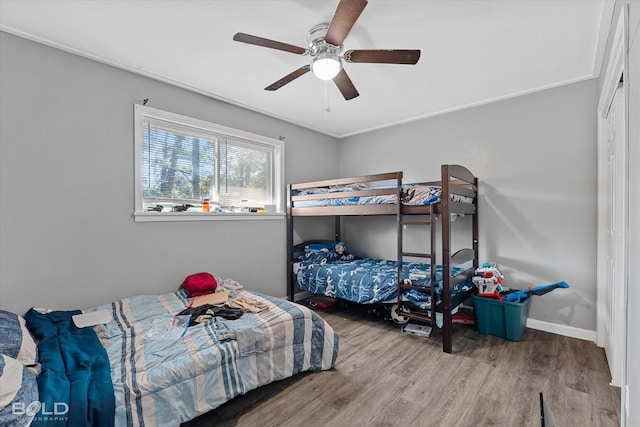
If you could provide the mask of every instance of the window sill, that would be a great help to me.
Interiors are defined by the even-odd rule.
[[[284,213],[268,213],[264,214],[256,213],[212,213],[190,212],[133,212],[134,222],[160,222],[183,221],[226,221],[263,220],[278,220],[286,218]]]

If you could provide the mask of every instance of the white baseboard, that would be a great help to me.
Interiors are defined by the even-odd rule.
[[[575,338],[589,341],[596,342],[597,336],[596,331],[592,331],[575,327],[546,322],[529,318],[527,320],[526,327],[556,334]]]

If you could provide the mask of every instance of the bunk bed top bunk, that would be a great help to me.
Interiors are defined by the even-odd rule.
[[[398,249],[396,267],[397,301],[399,307],[408,310],[397,313],[411,319],[435,324],[437,313],[442,319],[443,349],[447,352],[452,352],[452,310],[470,296],[474,289],[470,287],[459,293],[459,285],[471,278],[478,265],[477,177],[464,166],[441,164],[441,180],[408,184],[403,182],[403,171],[293,184],[288,186],[288,259],[291,264],[297,262],[293,258],[293,218],[305,216],[332,216],[336,218],[342,216],[393,215],[397,216]],[[431,225],[430,253],[403,253],[402,242],[403,226],[423,224]],[[457,215],[472,215],[471,247],[462,249],[453,253],[451,245],[451,224],[448,219]],[[419,257],[430,258],[429,271],[430,276],[424,285],[418,281],[406,281],[405,257]],[[407,294],[421,294],[427,287],[435,304],[429,304],[427,312],[414,312]],[[436,252],[435,221],[436,216],[447,219],[441,221],[441,246]],[[292,265],[288,265],[289,299],[294,300],[295,285]],[[429,219],[404,220],[404,215],[427,215]],[[339,221],[336,221],[336,240],[339,240]],[[436,258],[440,259],[441,265],[436,266]],[[436,283],[439,288],[433,287],[429,283]]]
[[[476,207],[475,200],[476,188],[470,188],[476,184],[476,177],[465,167],[458,165],[441,165],[441,180],[407,184],[403,183],[403,171],[293,184],[289,185],[290,216],[396,215],[400,206],[403,214],[418,214],[443,213],[446,208],[450,213],[463,214],[474,214]],[[449,203],[441,203],[443,194],[449,194]],[[399,199],[402,203],[398,204]]]

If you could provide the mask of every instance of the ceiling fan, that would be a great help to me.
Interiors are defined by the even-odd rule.
[[[420,50],[348,50],[341,56],[344,41],[367,4],[367,0],[340,0],[331,22],[318,24],[311,28],[307,34],[308,48],[301,47],[239,32],[233,36],[233,40],[301,55],[308,55],[312,58],[310,64],[301,67],[265,88],[269,91],[275,91],[310,71],[323,80],[333,80],[345,99],[350,100],[360,95],[342,65],[342,61],[350,63],[378,63],[415,65],[418,61],[420,56]]]

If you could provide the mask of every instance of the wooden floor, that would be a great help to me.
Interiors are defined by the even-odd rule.
[[[569,427],[620,426],[620,389],[609,386],[610,378],[603,350],[593,343],[535,330],[527,329],[519,342],[510,342],[497,337],[479,334],[472,325],[455,325],[453,354],[442,353],[441,339],[418,337],[401,333],[397,324],[371,315],[358,306],[317,311],[340,333],[340,350],[335,370],[301,374],[247,393],[192,421],[189,426],[279,426],[302,427],[329,426],[540,426],[539,407],[539,391],[543,393],[555,416],[557,425]]]

